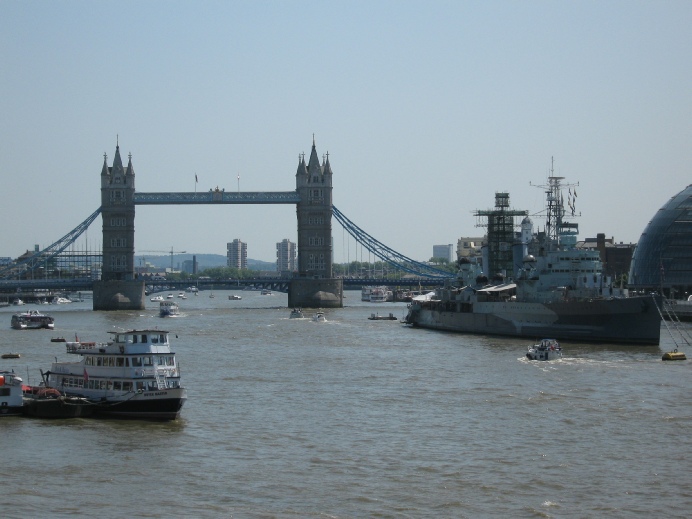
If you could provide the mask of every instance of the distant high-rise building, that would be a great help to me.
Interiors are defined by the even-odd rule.
[[[455,261],[454,254],[455,253],[453,244],[449,244],[445,245],[433,245],[433,257],[438,258],[444,259],[450,262]]]
[[[296,244],[287,239],[285,239],[276,244],[277,266],[277,272],[294,272],[296,269]]]
[[[233,242],[227,243],[227,266],[242,269],[247,268],[247,244],[238,239],[234,239]]]

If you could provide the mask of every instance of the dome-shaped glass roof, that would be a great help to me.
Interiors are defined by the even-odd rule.
[[[674,287],[678,290],[689,290],[692,285],[692,184],[670,199],[654,216],[641,235],[631,261],[629,277],[629,287],[636,289],[667,288]]]

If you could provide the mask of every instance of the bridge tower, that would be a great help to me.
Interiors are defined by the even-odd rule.
[[[101,172],[101,196],[103,249],[102,280],[94,285],[93,310],[144,309],[144,283],[135,279],[134,264],[135,175],[131,154],[126,168],[124,169],[118,144],[116,149],[112,167],[108,167],[106,154]]]
[[[314,138],[308,163],[306,164],[304,154],[300,156],[296,177],[296,190],[301,201],[296,205],[298,232],[298,277],[293,279],[289,291],[289,306],[320,307],[343,307],[343,281],[332,279],[332,171],[328,155],[323,160],[321,165],[317,153]]]

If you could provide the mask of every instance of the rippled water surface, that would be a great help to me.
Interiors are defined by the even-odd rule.
[[[56,331],[10,329],[11,308],[0,309],[0,336],[3,351],[20,351],[22,359],[0,360],[2,368],[13,368],[34,385],[55,357],[67,361],[64,345],[49,342],[52,335],[102,341],[110,329],[155,326],[172,331],[172,344],[181,364],[188,400],[178,421],[165,423],[84,419],[50,421],[19,418],[1,418],[3,474],[2,515],[17,517],[95,516],[102,517],[472,517],[687,517],[692,509],[692,429],[691,362],[661,362],[661,353],[673,347],[664,328],[661,348],[563,344],[565,359],[548,363],[526,361],[527,341],[410,329],[395,321],[371,321],[366,318],[375,312],[403,317],[406,305],[361,303],[357,292],[347,292],[346,308],[327,311],[327,323],[290,319],[286,295],[261,296],[258,292],[242,292],[242,301],[227,300],[230,292],[216,291],[179,301],[183,316],[161,320],[156,303],[142,312],[92,312],[90,302],[23,308],[44,310],[56,316]]]

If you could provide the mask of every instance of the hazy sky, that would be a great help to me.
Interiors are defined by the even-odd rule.
[[[692,7],[691,1],[269,1],[1,1],[0,6],[0,217],[2,224],[0,256],[16,257],[36,244],[42,248],[61,238],[99,207],[103,152],[111,165],[118,135],[124,162],[131,152],[138,192],[183,191],[204,190],[216,187],[240,191],[293,191],[299,153],[309,154],[314,133],[319,156],[328,152],[334,175],[334,205],[385,245],[415,259],[428,260],[435,244],[455,243],[460,236],[482,236],[472,211],[493,207],[495,191],[509,191],[512,207],[537,212],[542,208],[543,192],[528,183],[544,184],[554,155],[556,174],[578,184],[580,237],[593,237],[600,231],[620,242],[635,242],[657,210],[692,181]],[[238,238],[248,243],[248,257],[274,262],[276,242],[297,239],[295,206],[137,206],[135,251],[164,250],[225,254],[226,243]],[[335,262],[360,259],[361,253],[334,220]],[[101,248],[101,218],[97,219],[77,247]]]

